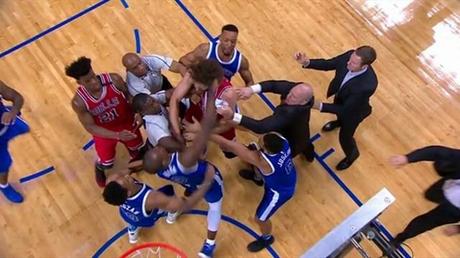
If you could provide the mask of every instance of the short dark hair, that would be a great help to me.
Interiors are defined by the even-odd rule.
[[[128,193],[127,189],[123,188],[120,184],[115,181],[112,181],[108,183],[104,189],[103,194],[104,200],[108,203],[112,205],[120,206],[121,205],[125,202],[128,197]]]
[[[278,153],[282,150],[284,143],[284,141],[278,134],[274,133],[268,133],[263,136],[263,140],[264,148],[269,152],[273,154]]]
[[[138,93],[132,100],[132,105],[134,112],[139,113],[143,112],[144,106],[150,96],[148,94],[142,93]]]
[[[376,59],[377,55],[376,56],[376,52],[373,47],[367,46],[361,46],[356,49],[355,52],[360,58],[361,56],[362,64],[363,65],[369,65],[373,63]]]
[[[204,59],[197,63],[190,66],[192,79],[209,87],[216,78],[218,80],[216,81],[220,81],[224,78],[224,73],[223,69],[219,63],[215,60],[211,59]]]
[[[82,56],[75,61],[73,62],[69,65],[65,67],[65,71],[66,75],[73,78],[77,80],[82,76],[87,75],[90,71],[92,69],[91,64],[91,59],[88,58],[84,56]]]
[[[227,24],[223,26],[221,30],[221,32],[225,31],[229,31],[238,33],[239,32],[237,26],[236,26],[233,24]]]

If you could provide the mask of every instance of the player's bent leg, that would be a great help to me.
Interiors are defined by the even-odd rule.
[[[207,238],[204,243],[201,250],[197,255],[202,258],[206,258],[213,257],[213,254],[216,247],[216,237],[219,225],[221,220],[222,197],[218,202],[208,203],[209,206],[207,219],[208,225]]]
[[[128,239],[130,244],[134,244],[138,242],[139,227],[132,225],[129,224],[128,227]]]
[[[115,158],[116,150],[116,145],[118,141],[114,139],[103,138],[94,136],[93,138],[95,143],[95,147],[98,158],[98,160],[95,165],[95,178],[97,183],[99,187],[103,188],[106,184],[106,176],[105,171],[113,166]]]
[[[274,237],[271,233],[272,229],[272,225],[269,219],[264,220],[260,220],[256,215],[255,219],[261,229],[262,235],[260,236],[254,241],[248,244],[247,249],[251,252],[258,252],[270,246],[270,245],[274,243],[275,239]]]
[[[163,193],[168,196],[174,196],[175,194],[174,187],[170,184],[169,184],[157,189],[157,191],[159,191]],[[177,219],[177,218],[180,214],[179,212],[175,211],[168,211],[166,217],[166,223],[171,224],[175,223]]]
[[[148,145],[143,142],[142,136],[139,129],[137,129],[134,133],[138,136],[134,139],[126,142],[121,142],[124,144],[128,151],[131,158],[129,162],[131,163],[132,162],[143,159],[143,157],[148,148]]]

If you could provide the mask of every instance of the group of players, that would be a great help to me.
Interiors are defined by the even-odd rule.
[[[216,246],[215,240],[220,221],[223,195],[223,179],[218,168],[206,160],[208,140],[218,144],[226,158],[238,157],[250,165],[251,169],[240,171],[240,176],[253,181],[259,186],[264,185],[264,195],[256,210],[255,219],[260,228],[261,236],[246,247],[250,252],[257,252],[269,246],[274,242],[270,217],[294,195],[296,184],[296,171],[292,158],[302,153],[310,163],[314,156],[313,146],[309,140],[309,125],[310,109],[314,108],[334,113],[334,105],[314,101],[312,87],[305,83],[272,80],[254,84],[248,60],[235,48],[239,31],[234,24],[223,25],[219,40],[201,44],[177,61],[165,56],[156,55],[142,56],[132,53],[125,54],[121,61],[126,70],[126,81],[117,73],[94,73],[90,59],[82,56],[64,68],[66,75],[76,80],[78,87],[71,104],[82,125],[93,137],[98,158],[95,164],[95,176],[97,184],[104,189],[103,194],[106,203],[118,206],[122,217],[128,224],[129,242],[137,242],[139,227],[152,227],[160,217],[165,216],[168,223],[174,223],[177,216],[189,209],[204,197],[209,206],[207,218],[208,224],[207,237],[199,254],[200,257],[212,257]],[[16,136],[28,131],[27,125],[21,121],[13,123],[22,105],[22,96],[2,83],[1,96],[14,102],[11,110],[1,106],[3,131],[8,131],[3,155],[10,160],[1,174],[6,176],[11,162],[6,143]],[[255,120],[237,113],[237,100],[244,100],[258,92],[272,92],[281,95],[281,104],[275,108],[273,115],[261,120]],[[343,58],[350,71],[336,92],[348,81],[366,71],[373,72],[369,65],[375,58],[375,51],[369,47],[362,47],[344,54]],[[367,110],[360,120],[350,126],[345,121],[336,121],[326,132],[341,126],[341,143],[347,156],[338,166],[342,169],[349,167],[359,154],[352,136],[357,126],[371,112]],[[142,170],[183,186],[186,198],[177,196],[171,184],[155,189],[131,177],[132,173]],[[130,155],[129,168],[118,172],[107,171],[114,166],[116,145],[120,142],[125,145]],[[235,128],[238,124],[260,135],[259,142],[246,146],[237,142]],[[1,177],[0,189],[11,202],[22,202],[23,197],[8,184],[6,178]],[[294,56],[297,62],[324,70],[322,63],[336,60],[310,60],[301,52]],[[181,81],[174,88],[161,71],[168,70],[182,75]],[[236,73],[240,74],[247,87],[234,89],[230,81]],[[147,137],[145,143],[139,130],[144,127]],[[333,102],[339,105],[342,100],[338,96]],[[375,91],[375,84],[365,100]]]
[[[166,223],[174,223],[176,217],[204,198],[209,206],[207,218],[208,224],[207,237],[199,254],[200,257],[212,257],[216,246],[215,240],[220,221],[223,196],[223,179],[218,168],[206,160],[208,140],[218,144],[227,158],[239,157],[253,166],[264,179],[265,194],[256,212],[256,220],[260,227],[262,236],[248,245],[248,251],[258,252],[275,242],[271,232],[270,216],[294,195],[296,181],[296,174],[288,141],[280,133],[270,132],[262,135],[258,144],[252,144],[250,148],[236,142],[235,124],[217,112],[235,111],[239,90],[233,89],[230,79],[238,71],[248,86],[253,84],[248,62],[235,47],[239,30],[233,25],[224,25],[218,41],[202,44],[177,62],[168,57],[156,55],[142,56],[132,53],[125,54],[121,60],[127,71],[126,83],[120,75],[113,73],[97,74],[92,70],[90,58],[82,57],[65,67],[66,75],[75,79],[79,86],[72,102],[72,106],[84,128],[93,136],[98,159],[95,165],[96,184],[104,188],[103,195],[106,202],[119,207],[121,216],[128,224],[129,242],[137,242],[139,227],[152,227],[159,218],[166,215]],[[130,176],[140,168],[149,173],[183,186],[186,198],[177,196],[171,184],[155,189]],[[106,171],[114,165],[116,144],[122,142],[128,150],[131,157],[128,169],[110,173]],[[182,74],[182,79],[175,88],[160,71],[165,69]],[[143,124],[148,139],[144,145],[140,129]]]

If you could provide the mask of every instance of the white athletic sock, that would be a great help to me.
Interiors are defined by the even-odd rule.
[[[211,231],[217,231],[221,220],[221,211],[222,199],[217,202],[213,203],[208,203],[209,207],[207,218],[208,226],[208,230]]]
[[[206,239],[206,243],[210,245],[214,245],[215,244],[215,240]]]

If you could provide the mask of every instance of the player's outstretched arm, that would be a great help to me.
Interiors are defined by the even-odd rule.
[[[245,84],[247,87],[253,85],[254,83],[253,77],[251,72],[249,68],[249,62],[247,58],[243,56],[240,67],[239,71],[240,75],[245,83]]]
[[[242,144],[235,141],[230,141],[219,135],[213,134],[210,139],[217,144],[223,147],[223,149],[233,152],[236,155],[241,159],[246,162],[257,167],[263,171],[271,171],[269,164],[263,159],[258,151],[249,150],[247,147]]]
[[[203,43],[199,45],[195,48],[195,49],[188,53],[183,56],[179,59],[179,63],[183,64],[184,66],[188,67],[192,64],[197,60],[201,59],[205,59],[208,51],[209,51],[209,43]]]
[[[180,129],[179,106],[180,101],[188,94],[192,87],[192,81],[191,74],[187,72],[179,83],[175,88],[170,98],[169,103],[169,117],[170,125],[172,130],[171,131],[174,136],[180,140],[181,131]]]
[[[24,101],[23,96],[18,92],[12,88],[8,86],[2,81],[0,79],[0,95],[6,100],[10,101],[14,104],[13,105],[10,111],[8,112],[3,113],[2,117],[0,117],[1,121],[0,122],[3,124],[9,124],[13,122],[18,114],[19,114],[21,108],[22,108]]]
[[[213,182],[214,171],[210,171],[210,173],[207,172],[203,184],[186,199],[176,196],[168,196],[161,192],[156,191],[150,194],[147,198],[146,208],[149,210],[152,210],[156,208],[172,212],[178,212],[182,213],[190,209],[198,203],[204,196],[211,186]],[[215,169],[211,166],[208,166],[208,170],[211,169]]]
[[[215,96],[215,89],[210,88],[207,93],[209,97],[206,106],[206,111],[203,119],[201,125],[202,130],[199,132],[197,134],[191,145],[181,152],[178,158],[182,165],[186,167],[191,167],[196,164],[197,161],[200,157],[204,151],[211,133],[211,131],[214,126],[216,119]]]

